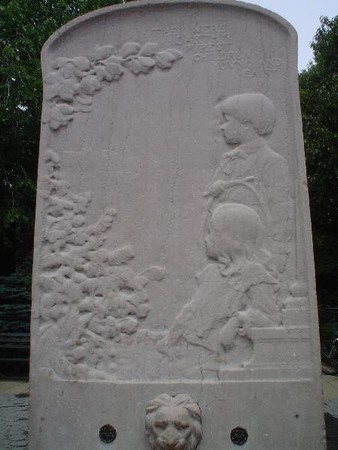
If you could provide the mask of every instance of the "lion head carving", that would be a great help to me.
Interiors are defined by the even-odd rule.
[[[201,418],[201,410],[195,401],[187,394],[181,394],[174,396],[166,394],[161,394],[151,401],[148,406],[146,412],[146,431],[150,446],[152,450],[195,450],[197,447],[202,437]]]

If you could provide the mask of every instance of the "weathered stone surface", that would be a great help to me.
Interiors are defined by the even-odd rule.
[[[322,446],[322,420],[318,340],[311,235],[297,86],[295,31],[283,19],[263,9],[235,2],[201,1],[168,2],[152,1],[107,8],[71,22],[52,36],[43,49],[44,99],[41,138],[35,263],[33,317],[31,450],[92,448],[147,449],[224,449],[247,442],[252,448],[269,449],[299,448],[317,450]],[[148,442],[144,426],[146,410],[161,402],[156,430],[147,423]],[[194,442],[190,442],[192,426],[187,411],[203,422]]]

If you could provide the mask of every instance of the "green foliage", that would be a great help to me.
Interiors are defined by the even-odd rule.
[[[83,13],[121,1],[93,0],[0,0],[0,119],[1,141],[0,180],[0,274],[5,275],[17,271],[18,280],[22,280],[18,262],[26,260],[32,251],[36,177],[42,88],[40,65],[40,51],[43,44],[50,35],[63,24]],[[337,134],[336,125],[338,121],[337,69],[338,63],[338,16],[331,20],[324,17],[312,44],[316,61],[299,76],[303,118],[305,143],[308,171],[319,295],[323,302],[332,302],[337,294],[333,278],[337,271],[338,252],[337,231],[338,205],[336,201],[338,169]],[[0,287],[8,282],[1,278]]]
[[[317,32],[311,45],[314,52],[314,62],[305,70],[299,76],[300,89],[307,168],[313,230],[318,294],[320,302],[326,305],[330,304],[338,306],[338,299],[336,283],[336,277],[338,266],[338,236],[337,232],[338,216],[338,204],[336,200],[338,189],[338,132],[337,128],[338,120],[338,16],[330,20],[326,17],[321,17],[321,25]]]
[[[29,331],[30,308],[31,298],[31,258],[27,256],[24,262],[17,269],[17,271],[8,276],[0,276],[0,333],[13,332],[17,333],[19,332],[28,333]]]
[[[30,263],[28,267],[20,267],[17,271],[8,276],[0,276],[0,308],[6,304],[21,304],[30,305],[31,278],[29,273],[30,269]]]

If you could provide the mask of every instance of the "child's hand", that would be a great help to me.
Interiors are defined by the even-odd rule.
[[[183,324],[177,323],[176,322],[170,330],[167,339],[167,344],[169,347],[177,345],[179,342],[184,333],[184,329],[182,325]]]
[[[225,189],[227,184],[226,182],[221,180],[218,180],[214,182],[203,195],[206,196],[212,196],[215,198],[219,196],[223,193]]]
[[[234,316],[229,319],[229,320],[225,326],[224,326],[220,332],[219,337],[220,342],[222,346],[223,346],[225,350],[230,350],[234,345],[236,336],[240,328],[240,324],[238,319]]]

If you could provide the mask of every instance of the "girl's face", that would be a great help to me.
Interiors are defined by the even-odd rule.
[[[240,246],[237,240],[233,238],[229,232],[218,230],[211,222],[210,226],[210,230],[205,240],[207,256],[214,259],[218,259],[222,257],[226,257],[232,259],[240,253]]]

